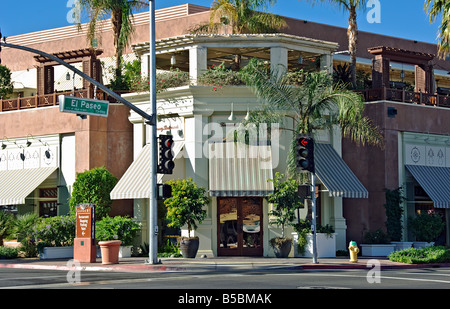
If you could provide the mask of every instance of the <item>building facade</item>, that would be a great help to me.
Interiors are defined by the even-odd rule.
[[[157,95],[161,118],[158,133],[171,133],[175,139],[176,168],[173,176],[159,176],[160,181],[189,177],[208,190],[212,198],[207,218],[196,232],[201,240],[200,254],[215,255],[273,255],[267,240],[281,233],[278,228],[270,224],[269,209],[265,196],[274,189],[263,180],[285,170],[287,142],[293,137],[281,132],[278,146],[269,143],[243,147],[240,152],[245,160],[239,165],[225,155],[237,150],[220,139],[237,128],[249,111],[257,108],[259,103],[251,90],[243,86],[223,87],[219,90],[196,84],[197,77],[214,64],[219,64],[238,51],[244,58],[257,57],[269,62],[272,68],[282,66],[289,69],[300,60],[319,59],[320,69],[337,74],[351,60],[346,51],[347,42],[346,29],[286,17],[287,26],[279,35],[191,35],[189,30],[200,24],[209,22],[209,8],[189,4],[158,10],[156,14],[157,62],[160,70],[167,70],[171,65],[190,74],[192,84],[168,90]],[[320,223],[333,225],[337,233],[337,249],[346,249],[349,240],[363,241],[365,232],[385,229],[385,191],[402,187],[406,195],[403,240],[414,240],[407,224],[407,218],[422,210],[438,210],[448,222],[448,188],[441,185],[448,183],[449,153],[448,105],[446,95],[450,88],[450,61],[436,57],[437,45],[359,31],[357,65],[362,85],[361,93],[366,99],[366,113],[381,130],[385,139],[385,148],[359,147],[341,137],[339,130],[315,133],[319,166],[317,184]],[[140,171],[149,163],[145,160],[148,138],[148,129],[140,117],[123,106],[112,102],[109,119],[90,117],[83,121],[74,115],[60,113],[53,92],[94,90],[59,67],[46,71],[44,61],[24,52],[4,48],[1,55],[2,63],[12,69],[16,92],[11,99],[0,101],[0,136],[3,147],[0,151],[0,174],[3,187],[0,198],[5,207],[27,210],[33,208],[35,212],[55,214],[55,200],[57,207],[56,215],[65,213],[71,186],[78,172],[104,165],[121,180],[111,195],[116,201],[112,214],[129,214],[143,222],[142,242],[147,240],[148,194]],[[88,49],[85,34],[70,26],[7,38],[9,43],[28,46],[54,54]],[[148,12],[135,15],[135,35],[128,49],[129,59],[141,59],[143,75],[148,71]],[[105,23],[97,49],[103,52],[96,56],[104,70],[98,77],[107,85],[110,77],[105,69],[114,54],[110,26]],[[6,189],[14,180],[21,179],[24,188],[33,171],[41,170],[46,179],[37,179],[38,185],[20,191],[20,199],[14,200]],[[144,110],[149,108],[149,95],[144,92],[123,95]],[[448,227],[440,242],[449,242]],[[238,243],[234,233],[237,223],[240,227]],[[260,167],[261,162],[270,163],[271,169]],[[53,76],[53,84],[46,81],[46,76]],[[47,158],[52,152],[54,160]]]

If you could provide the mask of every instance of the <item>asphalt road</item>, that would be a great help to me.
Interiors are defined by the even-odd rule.
[[[199,290],[212,289],[253,290],[286,289],[308,290],[315,289],[329,290],[342,289],[450,289],[450,268],[430,268],[424,269],[387,270],[380,271],[374,270],[330,270],[296,271],[287,270],[252,272],[243,271],[231,273],[207,272],[192,273],[184,272],[141,272],[129,273],[107,272],[93,272],[85,271],[77,273],[71,273],[64,271],[51,270],[0,269],[0,289],[169,289],[174,290],[194,289]]]

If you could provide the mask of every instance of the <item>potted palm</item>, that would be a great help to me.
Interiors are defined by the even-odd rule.
[[[206,216],[206,211],[202,208],[210,202],[206,194],[206,189],[197,186],[197,184],[190,178],[187,180],[181,180],[169,181],[168,183],[172,188],[172,196],[164,201],[167,211],[166,217],[170,222],[168,226],[179,228],[187,225],[188,237],[180,237],[180,250],[184,258],[195,258],[199,247],[199,241],[198,237],[191,237],[191,231],[197,229],[197,223],[202,223]]]
[[[292,243],[292,239],[285,237],[285,227],[295,220],[295,210],[302,205],[297,193],[298,186],[297,181],[293,178],[283,180],[286,176],[277,172],[273,180],[274,186],[274,193],[269,194],[268,202],[273,204],[273,208],[268,215],[274,216],[271,223],[281,227],[281,237],[275,237],[270,240],[270,244],[274,251],[276,257],[287,257],[291,251]]]

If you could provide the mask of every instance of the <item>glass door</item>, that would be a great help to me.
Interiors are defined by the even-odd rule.
[[[263,252],[262,241],[262,198],[218,198],[218,256],[262,256]]]

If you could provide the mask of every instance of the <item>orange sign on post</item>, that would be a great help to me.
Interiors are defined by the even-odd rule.
[[[94,205],[90,204],[83,204],[77,206],[76,211],[76,238],[95,238],[93,224],[95,219],[94,216]]]
[[[82,263],[96,263],[96,255],[95,226],[95,205],[91,204],[81,204],[76,207],[76,237],[74,240],[74,259]]]

